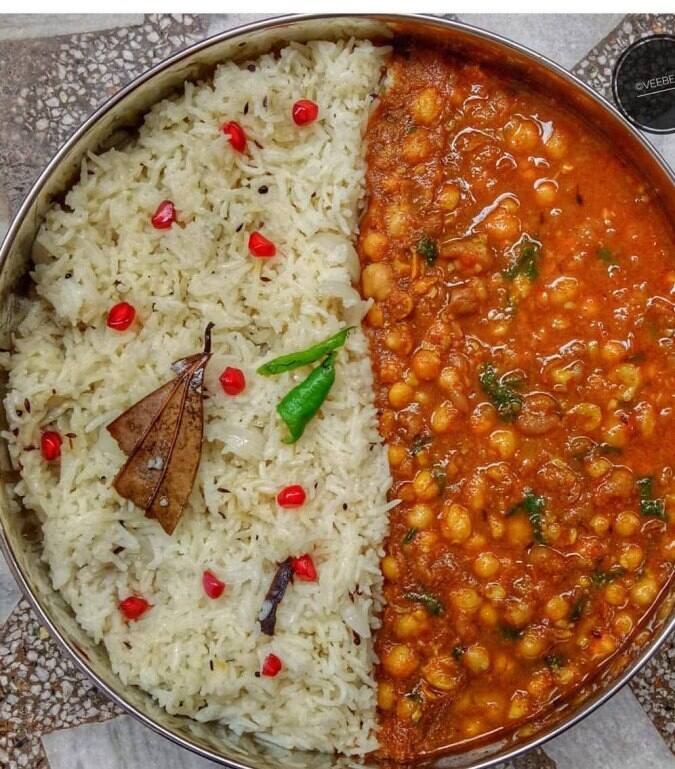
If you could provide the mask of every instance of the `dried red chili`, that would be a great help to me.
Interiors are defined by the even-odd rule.
[[[243,392],[246,386],[245,376],[242,370],[232,367],[226,367],[219,377],[219,380],[225,393],[230,396],[235,396]]]
[[[277,496],[277,501],[280,506],[284,508],[296,508],[301,506],[306,500],[306,493],[302,486],[295,484],[297,485],[290,485],[280,490]]]
[[[119,331],[127,330],[132,324],[135,318],[135,308],[127,302],[122,302],[114,305],[109,311],[107,318],[107,326],[112,329]]]
[[[294,103],[292,110],[292,116],[294,121],[299,127],[313,122],[317,119],[319,111],[318,105],[313,101],[306,99],[302,99]]]
[[[150,604],[144,598],[136,596],[130,596],[119,603],[119,608],[125,619],[132,621],[136,621],[150,608]]]
[[[275,244],[257,231],[250,234],[248,245],[251,255],[258,257],[267,258],[275,256],[276,252],[276,248]]]
[[[151,218],[151,222],[154,228],[159,229],[169,229],[176,220],[177,216],[176,210],[173,202],[169,200],[163,200],[158,206],[155,212]]]
[[[242,127],[236,121],[229,121],[221,126],[221,131],[229,137],[229,141],[232,147],[238,152],[242,153],[245,151],[247,142],[246,135]]]
[[[41,454],[46,461],[52,461],[58,459],[61,454],[61,447],[63,440],[59,433],[54,431],[44,431],[41,436]]]
[[[226,584],[212,573],[210,570],[204,570],[202,577],[202,582],[205,593],[212,599],[217,599],[223,594]]]

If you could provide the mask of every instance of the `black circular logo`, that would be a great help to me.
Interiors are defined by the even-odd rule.
[[[675,132],[675,36],[663,34],[646,37],[632,44],[620,57],[615,67],[613,75],[613,89],[615,101],[623,114],[634,124],[641,129],[655,133],[668,133]]]

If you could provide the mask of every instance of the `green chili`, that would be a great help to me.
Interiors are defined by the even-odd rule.
[[[301,437],[307,424],[318,411],[328,394],[335,380],[336,375],[334,365],[336,352],[330,352],[321,363],[303,381],[287,393],[278,405],[276,409],[288,428],[290,435],[282,440],[286,443],[294,443]]]
[[[344,345],[349,332],[355,327],[351,326],[344,328],[334,335],[313,346],[306,349],[278,357],[262,365],[257,369],[258,373],[264,376],[276,375],[314,362],[330,352]]]

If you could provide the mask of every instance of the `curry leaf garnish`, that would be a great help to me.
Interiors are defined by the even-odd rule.
[[[611,249],[606,246],[603,246],[597,249],[596,254],[599,259],[609,265],[614,265],[618,264],[618,260],[615,257]]]
[[[479,370],[478,380],[482,390],[490,399],[503,421],[509,422],[516,418],[522,407],[522,397],[516,390],[518,383],[514,381],[505,381],[503,377],[498,377],[497,372],[493,365],[489,363],[484,363]]]
[[[589,602],[589,598],[586,593],[582,593],[576,601],[572,608],[569,619],[574,622],[578,621],[583,615]]]
[[[211,331],[213,324],[209,323],[205,331],[203,352],[180,359],[171,365],[176,377],[152,392],[121,415],[106,427],[128,458],[112,483],[118,493],[145,511],[146,517],[157,519],[167,534],[172,534],[179,520],[192,489],[201,456],[203,436],[203,385],[205,368],[211,357]]]
[[[423,450],[430,444],[433,442],[433,437],[431,436],[421,434],[418,435],[412,440],[409,452],[411,456],[415,456]]]
[[[526,490],[522,500],[511,507],[507,512],[508,516],[521,512],[526,512],[532,526],[535,541],[541,544],[547,544],[542,530],[543,516],[545,509],[545,501],[543,497],[535,494],[532,490]]]
[[[288,428],[289,436],[283,439],[284,443],[294,443],[301,437],[307,424],[318,411],[326,398],[335,380],[335,372],[334,361],[336,354],[333,350],[325,358],[304,380],[286,394],[276,408],[278,413]]]
[[[550,669],[555,671],[558,670],[565,665],[565,660],[562,656],[554,654],[549,655],[545,656],[544,661],[547,666]]]
[[[523,634],[522,630],[506,625],[499,625],[499,631],[502,637],[507,640],[517,640],[521,638]]]
[[[422,590],[420,591],[410,591],[405,593],[405,598],[408,600],[422,603],[430,614],[437,616],[443,613],[444,607],[441,601],[437,597],[426,591]]]
[[[606,571],[599,570],[595,571],[591,574],[591,580],[594,586],[601,587],[606,585],[625,574],[625,569],[619,566],[615,566]]]
[[[425,234],[422,236],[417,245],[417,252],[426,260],[427,264],[432,265],[436,260],[438,256],[438,248],[437,243]]]
[[[653,478],[648,476],[638,479],[636,483],[640,500],[640,511],[643,516],[655,517],[665,521],[665,503],[663,499],[655,499],[653,493]]]
[[[402,540],[402,544],[406,545],[411,544],[415,537],[418,531],[416,527],[412,527],[408,529],[408,530]]]
[[[284,596],[289,583],[293,581],[293,575],[292,558],[288,557],[285,561],[280,564],[271,583],[270,587],[267,592],[259,613],[258,618],[262,633],[273,637],[276,623],[276,613],[279,605]]]
[[[538,241],[534,240],[525,234],[514,247],[513,251],[516,257],[515,261],[502,272],[507,279],[512,280],[519,275],[525,276],[530,282],[534,282],[538,276],[539,272],[539,264],[541,257],[541,245]]]
[[[306,349],[278,357],[261,365],[256,372],[264,376],[276,375],[315,362],[332,351],[344,345],[349,333],[354,326],[344,328],[332,336]]]

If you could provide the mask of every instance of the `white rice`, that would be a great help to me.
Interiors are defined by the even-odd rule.
[[[297,444],[287,447],[274,405],[309,369],[266,379],[254,373],[263,360],[307,346],[362,318],[365,307],[351,284],[359,272],[353,242],[363,190],[363,135],[372,93],[376,90],[386,49],[354,41],[288,46],[278,57],[261,57],[254,72],[230,63],[219,68],[210,84],[186,84],[184,96],[157,105],[148,115],[137,141],[125,149],[86,158],[79,184],[67,195],[67,207],[51,209],[37,241],[44,249],[33,274],[39,298],[27,302],[10,361],[10,390],[6,400],[12,456],[22,476],[15,490],[43,520],[44,550],[54,585],[67,598],[84,630],[105,644],[120,679],[147,689],[169,712],[225,722],[236,732],[252,732],[279,745],[359,755],[376,748],[372,631],[381,601],[380,548],[386,529],[388,469],[377,431],[366,342],[359,327],[337,357],[337,380],[324,407]],[[116,494],[110,483],[125,458],[105,427],[113,418],[171,377],[170,362],[201,349],[206,321],[214,322],[214,354],[207,371],[205,442],[198,477],[185,513],[173,537]],[[318,583],[294,582],[282,602],[273,639],[261,634],[256,617],[278,561],[311,552],[319,573]],[[106,328],[107,309],[122,299],[135,305],[141,324],[123,334]],[[38,450],[41,430],[50,428],[76,436],[64,442],[61,463],[46,464]],[[158,232],[148,220],[162,199],[173,199],[185,225]],[[321,107],[320,121],[299,130],[290,119],[291,104],[300,97],[314,99]],[[259,229],[277,244],[280,256],[269,261],[250,258],[246,246],[249,232]],[[243,395],[228,399],[217,380],[227,364],[243,368],[249,385]],[[239,121],[248,133],[250,155],[235,154],[218,127],[231,118]],[[278,489],[299,482],[308,490],[308,501],[300,510],[281,510],[274,501]],[[131,593],[144,596],[153,606],[138,622],[125,623],[116,604]],[[204,595],[200,577],[207,567],[227,582],[225,596],[213,601]],[[285,667],[276,678],[255,677],[270,651],[282,658]]]

